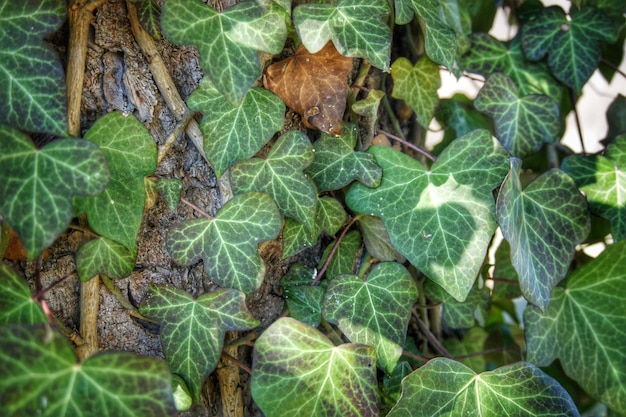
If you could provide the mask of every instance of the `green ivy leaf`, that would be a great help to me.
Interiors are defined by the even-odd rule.
[[[30,289],[24,280],[12,269],[8,265],[0,264],[0,295],[0,325],[4,325],[13,323],[18,324],[28,324],[47,323],[47,318],[38,302],[31,297]]]
[[[334,346],[328,338],[310,326],[290,318],[280,318],[267,328],[255,342],[251,388],[253,398],[266,417],[339,415],[344,416],[376,416],[379,412],[379,397],[376,379],[375,354],[373,347],[354,343]]]
[[[485,344],[490,334],[483,327],[471,327],[464,335],[462,340],[451,338],[444,340],[444,346],[453,357],[459,357],[469,355],[473,355],[461,360],[459,362],[469,367],[475,372],[482,372],[486,370],[486,364],[485,355],[474,355],[485,350]]]
[[[64,71],[57,53],[42,40],[45,36],[57,30],[67,18],[67,6],[65,1],[53,0],[42,2],[33,0],[23,1],[0,0],[0,83],[3,87],[0,91],[0,124],[5,124],[28,131],[51,133],[60,136],[67,135],[67,106]]]
[[[162,12],[162,28],[167,38],[179,44],[192,44],[197,47],[200,55],[200,64],[206,76],[232,106],[238,107],[250,87],[261,74],[257,50],[276,55],[282,50],[287,34],[283,13],[273,7],[264,7],[253,1],[245,1],[235,5],[220,13],[198,0],[180,0],[166,3]]]
[[[263,281],[265,266],[258,252],[258,243],[276,238],[281,228],[281,218],[277,207],[269,195],[262,193],[246,193],[235,197],[227,202],[212,219],[203,218],[188,220],[170,229],[167,238],[166,245],[173,260],[181,265],[190,265],[200,259],[204,261],[205,269],[210,279],[224,287],[233,288],[249,293],[257,289]]]
[[[398,363],[392,374],[383,376],[383,383],[380,390],[382,403],[381,415],[386,415],[389,411],[398,401],[401,395],[401,381],[412,372],[411,366],[406,360]]]
[[[159,335],[164,352],[172,372],[183,377],[195,403],[199,402],[202,385],[207,377],[216,367],[221,355],[226,331],[253,329],[260,324],[250,313],[246,307],[244,294],[234,289],[221,289],[202,295],[195,300],[188,293],[171,287],[150,285],[147,299],[140,306],[139,312],[158,321],[160,325]]]
[[[536,61],[548,54],[548,64],[553,74],[562,82],[580,93],[584,85],[595,70],[601,55],[600,42],[614,42],[617,38],[619,28],[614,21],[594,7],[572,8],[568,17],[558,5],[538,10],[539,12],[529,17],[522,27],[522,44],[525,55],[530,59]]]
[[[119,242],[134,252],[137,246],[136,241],[143,217],[145,202],[145,192],[144,177],[151,174],[157,167],[157,148],[153,138],[144,126],[132,115],[128,116],[116,111],[100,117],[84,137],[99,146],[106,156],[111,174],[111,178],[106,189],[96,197],[88,198],[76,198],[75,203],[79,211],[87,213],[90,226],[100,235]]]
[[[64,336],[46,325],[20,326],[0,326],[0,366],[3,376],[0,380],[0,391],[2,398],[0,413],[6,416],[44,416],[53,417],[74,416],[83,417],[107,415],[125,417],[134,417],[139,413],[156,416],[172,415],[175,411],[171,383],[171,374],[165,361],[136,355],[128,352],[99,353],[78,364],[71,345]]]
[[[313,162],[305,171],[316,184],[320,192],[340,189],[356,179],[369,187],[376,187],[381,181],[381,171],[374,161],[373,156],[366,153],[354,151],[357,140],[358,131],[355,125],[344,123],[341,136],[335,137],[326,133],[322,133],[321,137],[313,144],[315,155]]]
[[[492,276],[498,280],[507,280],[507,282],[494,281],[492,295],[495,297],[499,297],[511,300],[522,295],[521,294],[519,284],[519,278],[517,272],[514,267],[511,260],[511,248],[509,243],[504,238],[496,250],[495,257],[495,267]]]
[[[131,0],[137,5],[138,17],[142,28],[152,36],[156,40],[161,40],[162,38],[160,31],[160,25],[161,9],[155,0]]]
[[[392,417],[409,416],[414,417],[429,416],[427,417],[473,414],[484,416],[515,415],[568,416],[579,416],[578,412],[573,401],[567,392],[558,382],[530,363],[520,362],[491,371],[477,374],[464,364],[445,358],[436,358],[406,377],[402,382],[403,392],[399,401],[387,416]]]
[[[90,241],[81,246],[76,255],[77,271],[81,281],[87,281],[99,274],[103,274],[110,278],[119,279],[128,277],[133,271],[137,254],[137,251],[132,251],[120,243],[106,238],[98,238]]]
[[[424,284],[424,290],[428,299],[439,302],[443,304],[443,319],[445,323],[453,329],[465,329],[470,328],[475,325],[476,320],[474,315],[477,308],[479,308],[486,289],[484,286],[482,289],[475,284],[470,291],[466,299],[462,303],[456,300],[439,285],[428,279]]]
[[[183,186],[182,181],[176,178],[167,179],[163,178],[158,178],[155,186],[157,190],[166,202],[170,211],[175,211],[178,206],[180,202],[181,194]]]
[[[475,103],[476,109],[492,117],[495,123],[496,136],[507,150],[513,155],[522,158],[537,152],[546,143],[551,143],[558,137],[561,127],[558,103],[548,96],[536,94],[520,96],[517,88],[511,79],[502,73],[494,73],[488,79],[476,98]]]
[[[602,141],[612,141],[617,137],[623,134],[626,134],[626,97],[619,93],[612,102],[607,110],[606,114],[608,126],[608,130],[606,135],[606,139]]]
[[[337,325],[352,342],[375,346],[378,366],[388,374],[392,373],[401,355],[405,341],[408,323],[411,316],[411,309],[418,296],[417,285],[406,269],[400,264],[393,262],[384,262],[375,265],[364,280],[355,275],[342,275],[333,279],[327,288],[324,300],[323,315],[328,321]]]
[[[385,95],[384,91],[374,89],[369,91],[367,95],[364,99],[357,101],[352,104],[351,109],[357,114],[367,118],[376,118],[381,101]]]
[[[591,212],[607,219],[611,222],[611,231],[615,241],[626,239],[626,176],[624,172],[626,168],[626,135],[617,138],[615,142],[608,147],[604,156],[593,156],[573,155],[565,158],[562,164],[562,169],[573,178],[577,185],[586,195],[589,206]]]
[[[358,0],[340,0],[335,4],[302,4],[296,7],[293,12],[293,21],[299,37],[306,48],[310,53],[315,53],[321,50],[327,42],[332,40],[338,52],[345,56],[365,58],[375,66],[385,71],[389,70],[391,30],[380,18],[390,13],[389,5],[384,0],[374,0],[366,2]]]
[[[204,137],[204,150],[217,176],[221,176],[227,168],[237,162],[251,157],[265,145],[274,134],[282,128],[285,110],[285,105],[277,96],[267,90],[260,88],[254,88],[250,89],[239,105],[234,105],[226,100],[207,78],[204,78],[197,89],[188,98],[187,103],[190,108],[202,112],[205,116],[199,124]]]
[[[333,198],[324,196],[318,199],[317,209],[312,227],[308,227],[290,218],[286,218],[282,236],[283,238],[283,258],[287,258],[315,244],[323,231],[330,236],[334,236],[345,221],[347,215],[341,203]]]
[[[64,139],[55,141],[38,150],[28,136],[6,125],[0,125],[0,210],[0,214],[20,237],[30,259],[34,259],[58,237],[67,227],[72,216],[72,196],[77,195],[96,195],[102,191],[109,180],[109,176],[105,156],[93,143],[78,139]]]
[[[420,19],[420,24],[425,32],[425,50],[429,58],[451,70],[455,69],[455,63],[457,43],[455,31],[444,23],[443,14],[438,0],[395,0],[396,19],[396,23],[403,25],[409,23],[413,18],[415,13]]]
[[[552,292],[550,306],[542,313],[537,307],[529,306],[525,311],[524,320],[528,359],[539,366],[546,366],[558,357],[565,372],[579,384],[586,392],[619,413],[626,414],[626,355],[623,348],[626,344],[626,316],[618,312],[626,299],[626,240],[608,247],[599,257],[577,270],[567,279],[565,288],[556,287]]]
[[[462,58],[462,65],[464,70],[477,73],[487,77],[496,72],[502,72],[512,79],[519,89],[519,93],[523,96],[531,94],[543,94],[548,96],[560,103],[563,88],[560,84],[551,74],[545,62],[531,62],[527,60],[522,50],[520,34],[509,43],[500,42],[486,33],[475,33],[470,36],[472,46]]]
[[[496,226],[495,217],[495,203],[491,191],[500,184],[508,169],[508,155],[502,146],[485,130],[475,130],[452,142],[428,171],[417,161],[391,148],[375,146],[368,149],[383,170],[383,178],[379,187],[373,190],[356,183],[349,189],[346,198],[348,206],[355,211],[380,217],[384,223],[394,247],[414,265],[459,301],[465,300],[483,263],[487,248]]]
[[[392,97],[404,100],[408,106],[415,111],[417,120],[423,127],[428,128],[433,117],[438,101],[438,96],[437,91],[441,85],[440,73],[438,65],[426,57],[423,57],[413,66],[408,59],[401,57],[394,62],[391,68],[391,72],[394,83]]]
[[[553,169],[544,173],[523,190],[520,178],[522,160],[512,157],[510,171],[502,185],[497,202],[497,218],[505,239],[510,243],[512,263],[518,273],[522,293],[528,301],[544,310],[548,305],[552,288],[566,275],[575,251],[575,247],[583,241],[589,233],[590,225],[587,203],[576,187],[573,180],[560,170]]]
[[[292,265],[286,275],[282,278],[280,283],[282,287],[290,317],[294,318],[313,327],[317,327],[321,320],[322,305],[325,291],[321,285],[311,286],[317,272],[312,268],[297,263]]]
[[[381,219],[375,216],[361,215],[357,221],[367,252],[374,257],[381,261],[396,261],[403,264],[406,259],[393,247],[389,235]]]
[[[360,254],[360,250],[362,243],[362,239],[360,233],[355,230],[347,233],[341,241],[328,266],[326,272],[326,276],[329,280],[344,274],[354,274],[357,260]],[[330,245],[327,246],[323,253],[317,268],[321,269],[337,241],[333,241]]]
[[[315,216],[317,201],[317,194],[313,185],[305,176],[302,171],[312,163],[314,157],[313,148],[308,138],[303,132],[293,130],[288,132],[280,137],[273,146],[266,159],[255,158],[239,162],[231,168],[231,185],[235,194],[255,191],[267,193],[273,198],[282,214],[293,218],[311,228]]]

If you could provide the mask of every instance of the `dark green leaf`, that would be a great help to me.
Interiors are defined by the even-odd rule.
[[[319,285],[311,286],[317,272],[313,269],[300,264],[295,264],[290,267],[288,272],[281,280],[281,284],[290,316],[302,322],[314,327],[318,326],[321,320],[321,315],[324,293],[324,289]]]
[[[110,278],[119,279],[127,277],[132,273],[135,263],[137,252],[129,249],[117,242],[106,238],[98,238],[90,241],[81,246],[76,255],[77,270],[81,281],[87,281],[99,274],[103,274]]]
[[[428,128],[438,102],[438,98],[437,91],[441,85],[439,67],[427,57],[423,57],[413,66],[408,59],[401,57],[394,62],[391,68],[391,72],[394,84],[392,96],[405,101],[407,105],[415,111],[417,120],[423,127]]]
[[[566,158],[562,164],[562,169],[572,177],[578,186],[586,195],[591,212],[607,219],[611,222],[611,231],[614,239],[618,241],[626,238],[626,178],[624,174],[626,167],[626,134],[617,138],[613,144],[609,145],[604,156],[592,156],[574,155]]]
[[[339,244],[339,246],[331,259],[326,271],[326,276],[329,280],[343,274],[354,274],[357,260],[362,242],[361,236],[358,231],[349,231],[344,237]],[[321,258],[318,268],[321,269],[323,265],[326,261],[336,242],[334,240],[325,250]]]
[[[380,18],[390,13],[388,2],[381,0],[374,0],[366,2],[358,0],[340,0],[335,4],[300,4],[293,10],[293,21],[299,36],[308,51],[314,54],[322,49],[327,42],[332,40],[339,53],[345,56],[365,58],[375,66],[385,71],[389,69],[391,30]]]
[[[170,211],[175,211],[178,206],[180,202],[181,193],[183,186],[182,181],[176,178],[167,179],[163,178],[159,178],[156,182],[156,189],[166,202]]]
[[[305,177],[303,170],[312,163],[314,155],[313,148],[307,136],[300,131],[289,131],[277,140],[266,159],[255,158],[237,163],[231,170],[231,184],[235,194],[257,191],[267,193],[273,198],[282,214],[293,218],[310,228],[315,220],[317,197],[316,191],[310,181]]]
[[[618,94],[608,108],[606,114],[608,129],[605,140],[612,141],[618,136],[626,133],[626,98],[623,94]]]
[[[384,262],[375,265],[364,280],[355,275],[341,275],[331,280],[324,298],[323,315],[330,322],[336,324],[352,342],[375,346],[378,366],[388,374],[392,373],[401,355],[405,341],[408,323],[411,316],[411,309],[418,296],[417,286],[408,272],[402,265],[392,262]]]
[[[525,311],[524,320],[528,359],[539,366],[548,366],[554,359],[559,358],[565,372],[582,386],[586,392],[616,411],[622,414],[626,413],[626,355],[623,348],[626,344],[626,318],[621,309],[626,299],[626,240],[608,247],[598,258],[575,271],[567,280],[565,288],[556,287],[551,294],[551,302],[547,310],[542,313],[537,307],[529,306]]]
[[[586,200],[579,192],[572,179],[560,170],[554,169],[546,172],[536,179],[523,190],[520,178],[522,161],[516,158],[511,158],[511,169],[502,186],[497,200],[497,217],[504,236],[511,246],[511,257],[513,265],[518,273],[521,291],[527,300],[543,309],[547,307],[550,300],[550,291],[567,273],[577,245],[585,239],[590,229],[589,217]]]
[[[67,135],[67,106],[65,86],[65,76],[62,65],[56,52],[48,45],[44,43],[43,38],[58,29],[66,19],[67,9],[66,1],[60,0],[39,1],[35,0],[18,1],[7,0],[0,0],[0,86],[0,124],[7,124],[27,131],[44,132],[62,136]]]
[[[66,229],[72,216],[72,196],[77,195],[96,195],[104,189],[109,179],[109,174],[104,153],[95,145],[88,141],[77,139],[64,139],[55,141],[38,150],[29,138],[20,132],[5,125],[0,125],[0,194],[0,215],[19,235],[30,259],[36,257],[56,239],[58,235]]]
[[[530,363],[520,362],[491,371],[477,374],[462,363],[443,358],[436,358],[406,377],[402,383],[403,391],[402,396],[397,404],[387,416],[392,417],[406,416],[415,417],[455,416],[473,414],[484,416],[579,416],[576,406],[565,389],[552,378]]]
[[[272,199],[265,193],[247,193],[235,197],[227,202],[219,211],[214,219],[203,218],[188,220],[171,228],[168,234],[166,245],[173,260],[181,265],[190,265],[202,258],[208,277],[223,287],[233,288],[249,293],[257,289],[263,281],[265,266],[258,252],[258,243],[275,238],[278,234],[282,223],[278,209]]]
[[[369,187],[375,187],[380,183],[381,171],[374,161],[373,157],[367,153],[354,151],[358,135],[357,126],[345,123],[343,127],[341,136],[335,137],[325,133],[313,144],[315,157],[311,165],[307,168],[306,172],[316,184],[319,191],[336,190],[342,188],[356,179]]]
[[[504,238],[496,250],[495,257],[495,267],[493,272],[493,276],[496,280],[493,284],[493,288],[492,295],[495,297],[500,297],[508,299],[512,299],[520,296],[521,294],[518,275],[511,261],[511,248],[509,243]],[[502,282],[502,280],[506,280],[506,282]]]
[[[380,186],[374,190],[355,183],[349,190],[346,197],[348,207],[358,212],[378,216],[383,220],[394,247],[414,265],[459,301],[463,301],[469,292],[482,265],[490,239],[495,229],[495,204],[491,191],[500,184],[508,169],[508,156],[503,147],[485,130],[476,130],[452,142],[428,171],[417,161],[388,147],[371,147],[369,151],[383,170],[383,178]]]
[[[132,417],[139,415],[160,416],[173,415],[175,411],[172,393],[171,375],[166,362],[158,359],[143,357],[127,352],[99,353],[80,363],[76,363],[76,357],[68,340],[47,325],[21,326],[0,326],[0,368],[3,376],[0,380],[0,414],[8,416],[87,417],[113,416]]]
[[[393,247],[388,233],[381,219],[375,216],[361,215],[358,219],[357,223],[361,232],[365,246],[369,254],[381,261],[397,261],[402,264],[406,259]]]
[[[90,226],[100,235],[119,242],[132,251],[136,250],[137,245],[136,241],[143,217],[145,202],[145,192],[144,177],[150,174],[156,169],[157,159],[157,149],[156,144],[147,129],[132,115],[128,116],[120,112],[112,112],[99,119],[86,134],[85,138],[99,146],[106,156],[111,174],[111,178],[105,191],[94,198],[77,198],[75,202],[80,211],[87,213]]]
[[[261,88],[251,88],[239,104],[234,105],[226,100],[206,77],[186,102],[190,108],[205,113],[200,126],[204,139],[204,150],[217,176],[220,177],[228,167],[237,162],[251,157],[265,145],[274,134],[282,128],[285,110],[285,106],[281,100],[271,92]]]
[[[155,0],[133,0],[137,6],[138,16],[140,23],[144,30],[150,34],[155,40],[161,40],[160,25],[161,9]]]
[[[220,358],[224,343],[225,331],[242,330],[249,330],[258,326],[259,322],[250,313],[245,304],[245,296],[242,292],[232,289],[219,289],[210,293],[204,294],[195,300],[185,292],[171,287],[151,285],[149,289],[148,298],[142,303],[139,312],[158,321],[160,325],[160,339],[166,357],[173,373],[180,375],[185,381],[195,403],[199,401],[202,385],[209,374],[215,369]]]
[[[401,381],[412,372],[411,366],[406,360],[398,363],[392,374],[383,376],[383,381],[382,388],[380,389],[382,404],[382,411],[381,415],[386,415],[391,408],[397,403],[401,395]]]
[[[475,284],[464,301],[460,302],[455,299],[445,291],[442,287],[430,280],[427,280],[424,285],[424,290],[428,299],[443,303],[443,319],[446,324],[454,329],[466,329],[474,326],[476,321],[474,316],[476,310],[480,307],[481,301],[485,293],[485,288],[480,288]]]
[[[319,416],[331,415],[344,416],[376,416],[379,412],[379,397],[376,380],[375,352],[371,346],[353,343],[334,346],[328,338],[312,327],[291,318],[280,318],[264,331],[255,343],[251,384],[252,397],[266,417]]]
[[[496,136],[507,150],[513,155],[522,158],[538,151],[544,144],[553,142],[560,132],[560,125],[559,104],[548,96],[536,94],[520,96],[517,88],[510,78],[501,73],[494,73],[488,79],[476,98],[475,103],[476,109],[492,117],[495,123]]]
[[[486,370],[486,361],[484,355],[473,355],[484,350],[485,343],[489,335],[489,334],[483,327],[473,327],[464,335],[462,341],[454,338],[449,338],[444,341],[444,346],[453,357],[470,356],[458,361],[467,366],[477,373],[482,372]]]
[[[162,15],[162,27],[167,39],[180,44],[193,44],[199,49],[201,66],[210,81],[232,106],[238,107],[250,87],[261,74],[257,50],[276,55],[282,50],[287,34],[283,13],[277,8],[270,5],[264,7],[253,1],[245,1],[235,5],[220,13],[199,0],[179,0],[165,3]],[[226,137],[219,138],[227,142]]]
[[[28,324],[47,323],[47,318],[38,302],[31,297],[30,289],[26,283],[16,272],[6,265],[0,264],[0,325],[15,323],[16,324]]]

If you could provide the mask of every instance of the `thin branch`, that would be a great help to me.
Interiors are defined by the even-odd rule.
[[[171,147],[176,141],[179,136],[186,130],[189,123],[193,119],[194,113],[188,110],[167,137],[163,145],[159,147],[158,152],[157,165],[160,164]]]
[[[415,315],[415,318],[419,327],[422,332],[426,337],[432,346],[441,354],[447,358],[452,358],[452,356],[436,337],[432,333],[430,330],[420,318]]]
[[[100,275],[102,282],[106,287],[129,313],[130,315],[142,320],[153,323],[158,323],[157,321],[146,317],[141,314],[138,310],[121,292],[109,277],[102,275]]]
[[[181,202],[187,205],[203,216],[209,219],[214,219],[214,217],[210,215],[186,199],[182,197],[180,198]]]
[[[317,285],[322,278],[329,264],[337,250],[341,242],[345,236],[347,232],[351,227],[357,220],[359,216],[355,216],[350,222],[344,229],[339,237],[336,241],[323,266],[321,270],[318,272],[316,277],[311,284],[312,286]]]
[[[431,358],[415,354],[409,351],[403,350],[402,355],[424,363],[428,362]]]
[[[608,66],[623,77],[626,78],[626,73],[620,70],[621,69],[608,60],[604,58],[601,58],[600,62]]]
[[[252,370],[246,365],[231,355],[224,351],[223,350],[221,354],[222,358],[223,358],[228,360],[234,363],[240,368],[246,372],[251,375],[252,374]]]
[[[395,141],[399,142],[405,146],[419,153],[434,162],[436,161],[436,157],[431,154],[425,150],[401,138],[383,130],[379,129],[378,132]]]
[[[45,288],[43,288],[38,292],[32,296],[32,299],[37,301],[42,300],[43,296],[51,290],[65,281],[76,274],[76,270],[67,274],[60,279],[49,286]]]
[[[583,155],[585,153],[586,153],[585,147],[580,120],[576,105],[577,99],[576,95],[573,89],[571,88],[569,89],[570,93],[570,96],[572,104],[572,109],[574,113],[574,117],[578,132],[581,146]]]

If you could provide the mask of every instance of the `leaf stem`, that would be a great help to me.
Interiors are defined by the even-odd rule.
[[[224,351],[222,351],[221,356],[225,359],[234,363],[240,368],[246,372],[251,375],[252,374],[252,370],[246,365],[231,355]]]
[[[65,281],[76,274],[76,271],[72,271],[61,278],[57,281],[53,283],[49,286],[45,288],[41,289],[35,294],[31,297],[33,300],[40,301],[44,298],[42,297],[51,290]]]
[[[583,135],[578,112],[576,104],[577,100],[576,94],[572,88],[569,89],[570,94],[570,98],[572,103],[572,109],[574,113],[574,117],[577,128],[581,146],[582,152],[584,154],[586,153]]]
[[[620,70],[621,69],[608,60],[604,58],[601,58],[601,63],[605,64],[623,77],[626,78],[626,73]]]
[[[401,138],[383,130],[379,129],[378,132],[393,140],[394,140],[415,151],[426,157],[432,161],[435,162],[437,158],[431,154],[427,151]]]
[[[155,320],[153,320],[142,315],[135,306],[131,304],[127,297],[124,297],[113,281],[108,277],[104,275],[100,275],[102,282],[106,287],[129,313],[130,315],[142,320],[153,323],[159,323]]]
[[[317,285],[322,278],[329,264],[337,250],[341,242],[347,233],[347,232],[358,219],[360,217],[357,215],[352,219],[344,229],[339,237],[336,241],[323,266],[321,270],[318,272],[316,277],[311,284],[312,286]]]
[[[214,216],[212,216],[207,213],[188,200],[182,197],[180,199],[182,203],[186,204],[204,217],[205,217],[212,220],[214,219]]]
[[[403,350],[402,355],[424,363],[428,362],[431,358],[415,354],[414,353],[409,351]]]
[[[436,337],[433,334],[430,330],[420,318],[415,315],[415,318],[420,329],[425,336],[433,347],[441,354],[447,358],[452,359],[452,356]]]

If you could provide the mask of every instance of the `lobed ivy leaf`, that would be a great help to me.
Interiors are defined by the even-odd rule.
[[[403,393],[398,403],[387,416],[392,417],[409,416],[414,417],[429,416],[427,417],[474,414],[484,416],[512,415],[519,416],[531,415],[536,416],[579,416],[576,406],[568,393],[558,382],[530,363],[520,362],[490,371],[477,374],[465,365],[447,358],[435,358],[402,380]]]
[[[596,259],[573,272],[567,280],[564,288],[558,287],[552,290],[550,306],[542,313],[538,307],[530,306],[525,310],[524,319],[528,359],[539,366],[546,366],[558,357],[566,374],[573,379],[589,394],[619,413],[626,414],[626,355],[623,348],[626,343],[626,317],[618,306],[623,306],[626,299],[626,240],[607,247]]]
[[[116,241],[101,237],[92,240],[81,246],[76,255],[77,270],[80,280],[84,282],[89,280],[98,274],[103,274],[110,278],[121,279],[129,276],[133,271],[137,254],[137,250],[130,250],[122,244]]]
[[[53,142],[38,150],[28,136],[8,126],[0,124],[0,211],[0,215],[18,234],[30,259],[34,259],[58,237],[67,227],[72,216],[72,196],[77,195],[96,195],[104,189],[110,177],[104,153],[95,145],[88,141],[77,139],[62,139]]]
[[[75,199],[75,204],[79,211],[87,214],[90,226],[100,235],[121,243],[132,252],[136,251],[137,245],[136,241],[143,217],[145,202],[145,190],[144,177],[154,172],[157,164],[157,148],[153,138],[143,124],[133,116],[116,111],[99,118],[84,137],[96,144],[105,154],[111,174],[111,178],[106,189],[96,197]]]
[[[443,14],[439,0],[395,0],[396,23],[403,25],[409,23],[416,14],[420,19],[420,25],[425,33],[425,50],[428,57],[437,63],[443,65],[450,70],[454,70],[456,57],[457,43],[455,31],[444,22]]]
[[[318,140],[313,143],[315,157],[312,163],[305,171],[316,184],[319,192],[340,189],[356,179],[369,187],[376,187],[380,182],[382,172],[376,164],[372,155],[363,152],[353,151],[357,141],[358,130],[355,125],[345,123],[340,137],[335,137],[323,132]]]
[[[352,111],[361,116],[368,118],[376,118],[378,114],[378,110],[380,106],[381,101],[385,95],[383,91],[374,89],[369,91],[367,95],[364,99],[354,102],[351,107]]]
[[[161,9],[155,0],[131,0],[136,4],[139,21],[143,29],[147,32],[156,40],[161,40],[162,38],[160,31],[160,25]]]
[[[626,134],[619,137],[607,148],[604,156],[597,155],[593,156],[573,155],[565,158],[562,164],[562,169],[573,178],[577,186],[585,193],[591,212],[607,219],[611,222],[611,231],[615,241],[626,239]]]
[[[0,264],[0,295],[0,325],[13,324],[28,324],[47,323],[47,318],[40,305],[31,295],[30,289],[26,283],[13,269],[6,265]]]
[[[315,218],[311,228],[290,218],[286,218],[282,234],[283,240],[283,258],[286,258],[314,245],[323,231],[330,236],[335,235],[345,220],[347,216],[342,204],[334,198],[325,196],[318,199],[318,201]]]
[[[497,200],[497,218],[505,239],[509,242],[511,249],[511,260],[519,276],[520,287],[523,295],[528,301],[545,310],[550,300],[550,291],[567,273],[577,245],[586,238],[590,230],[590,224],[586,201],[576,187],[573,180],[560,170],[550,170],[541,175],[523,190],[520,178],[522,160],[512,157],[510,171],[503,183]]]
[[[175,414],[171,382],[171,374],[165,361],[136,355],[128,352],[114,352],[99,353],[80,363],[76,363],[76,356],[69,341],[61,334],[47,325],[24,326],[20,325],[0,326],[0,366],[3,376],[0,380],[0,414],[7,416],[26,416],[83,417],[107,415],[125,417],[133,417],[139,415],[166,416]]]
[[[413,66],[407,58],[402,57],[393,62],[391,69],[392,78],[394,83],[392,97],[404,100],[408,106],[415,111],[417,120],[423,127],[428,128],[433,117],[438,101],[438,96],[437,91],[441,85],[439,67],[427,57],[424,56]]]
[[[324,281],[318,285],[311,285],[316,275],[316,271],[312,268],[297,263],[292,265],[286,275],[282,278],[280,283],[285,297],[285,301],[291,317],[316,328],[320,324],[321,318],[322,306],[325,289],[323,285]]]
[[[475,130],[453,141],[428,171],[417,161],[391,148],[375,146],[368,149],[384,172],[379,188],[371,189],[355,183],[346,194],[347,205],[355,211],[380,217],[383,221],[395,248],[415,266],[459,301],[465,300],[483,263],[487,248],[496,226],[495,217],[495,203],[491,191],[500,184],[508,169],[508,155],[502,146],[486,130]]]
[[[0,0],[0,83],[3,87],[0,91],[0,124],[6,124],[27,131],[50,133],[59,136],[67,136],[67,104],[65,86],[65,76],[62,64],[56,52],[44,42],[43,38],[61,27],[67,16],[67,4],[61,0],[52,0],[43,2],[35,0],[16,1],[8,0]]]
[[[546,143],[552,143],[558,136],[561,128],[559,109],[559,104],[546,95],[535,94],[520,96],[517,88],[511,79],[502,73],[494,73],[488,79],[476,98],[475,103],[476,109],[493,118],[496,136],[507,150],[513,155],[522,158],[537,152]]]
[[[403,264],[406,259],[393,247],[389,235],[381,219],[375,216],[361,215],[357,221],[358,226],[362,236],[364,244],[369,254],[381,261],[396,261]]]
[[[376,416],[379,412],[379,396],[376,379],[375,352],[371,346],[353,343],[334,346],[327,337],[315,329],[292,318],[280,318],[267,328],[255,342],[251,383],[251,391],[254,400],[266,417],[330,415],[353,416]]]
[[[322,314],[330,322],[336,324],[343,333],[353,342],[374,346],[376,350],[377,364],[386,373],[391,375],[402,353],[412,307],[418,296],[417,286],[410,274],[402,265],[394,262],[384,262],[375,265],[364,280],[355,275],[340,275],[331,280],[325,294]]]
[[[234,105],[227,101],[206,77],[201,82],[198,88],[188,98],[187,103],[190,108],[201,112],[205,115],[199,125],[204,137],[204,150],[218,178],[232,165],[237,162],[251,157],[260,150],[283,125],[285,106],[281,100],[271,92],[261,88],[251,88],[239,104]]]
[[[172,372],[181,376],[190,390],[194,402],[199,402],[201,389],[205,380],[218,364],[224,344],[225,331],[253,329],[260,324],[251,314],[246,307],[244,294],[234,289],[221,289],[202,295],[195,300],[188,293],[171,287],[151,285],[146,299],[139,308],[140,313],[158,321],[160,326],[159,335],[164,352]]]
[[[522,44],[524,53],[529,59],[534,61],[539,60],[548,54],[548,64],[555,77],[568,86],[574,88],[577,93],[581,92],[584,85],[596,69],[601,56],[600,42],[606,42],[610,43],[616,41],[619,29],[615,22],[599,10],[593,7],[572,8],[568,16],[558,5],[541,9],[536,13],[528,17],[522,26]]]
[[[341,241],[328,265],[326,272],[326,277],[330,280],[341,275],[348,274],[354,274],[359,256],[362,243],[362,239],[360,233],[355,230],[347,233]],[[322,255],[318,267],[321,270],[337,241],[335,241],[327,246]]]
[[[560,103],[563,87],[551,74],[546,63],[542,62],[532,62],[528,61],[522,50],[520,34],[508,43],[499,41],[485,33],[475,33],[470,36],[472,46],[462,58],[461,62],[464,70],[480,74],[486,78],[495,72],[502,72],[511,78],[522,96],[533,94],[543,94],[548,96]]]
[[[350,57],[358,57],[366,59],[375,66],[385,71],[389,70],[391,29],[382,21],[382,17],[391,13],[387,1],[377,0],[366,2],[358,0],[339,0],[334,4],[311,3],[298,5],[293,12],[293,22],[299,37],[308,51],[315,53],[321,50],[327,42],[331,40],[340,54]]]
[[[481,307],[481,302],[486,293],[486,287],[480,288],[475,284],[468,294],[466,299],[461,302],[456,300],[439,285],[428,279],[424,284],[424,290],[428,299],[442,303],[443,317],[444,322],[452,329],[468,329],[476,324],[475,314],[476,310]]]
[[[255,158],[239,162],[231,168],[230,181],[235,194],[257,191],[267,193],[273,198],[282,214],[295,219],[310,228],[314,222],[317,203],[317,194],[313,185],[302,171],[310,165],[314,157],[313,148],[307,136],[302,132],[293,130],[286,133],[280,137],[272,147],[266,159]]]
[[[155,186],[157,190],[166,202],[170,211],[175,211],[178,206],[180,202],[181,194],[183,186],[181,179],[173,178],[168,179],[164,178],[159,178],[156,182]]]
[[[167,38],[179,44],[192,44],[197,47],[200,55],[200,64],[206,76],[219,92],[235,108],[239,106],[250,87],[261,74],[258,51],[276,54],[282,50],[287,33],[283,12],[269,4],[261,5],[254,1],[245,1],[235,5],[220,13],[198,0],[179,0],[165,3],[162,13],[162,28]]]
[[[224,287],[237,289],[246,293],[250,293],[258,288],[263,281],[265,266],[258,252],[258,243],[276,238],[281,228],[281,218],[277,207],[269,195],[262,193],[247,193],[236,196],[225,204],[218,212],[215,218],[203,218],[188,220],[171,228],[167,236],[166,245],[173,260],[181,265],[190,265],[200,259],[204,261],[205,269],[210,279]]]

